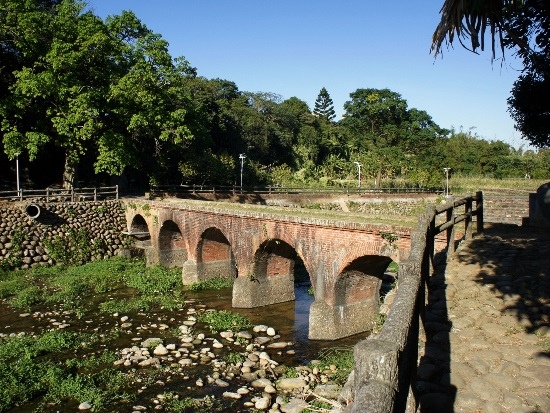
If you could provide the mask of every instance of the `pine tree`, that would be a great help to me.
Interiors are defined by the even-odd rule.
[[[333,102],[328,92],[324,86],[319,93],[315,103],[315,105],[313,113],[318,116],[324,118],[329,121],[332,121],[336,116]]]

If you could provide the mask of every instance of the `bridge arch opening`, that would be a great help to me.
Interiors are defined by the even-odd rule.
[[[199,275],[199,279],[204,280],[214,278],[235,278],[237,274],[235,259],[229,242],[221,230],[214,227],[212,227],[205,230],[202,234],[197,248],[197,261],[200,266]]]
[[[176,223],[171,220],[166,220],[162,225],[159,232],[159,236],[158,240],[159,244],[159,264],[171,268],[175,267],[180,268],[187,259],[187,252],[184,240],[181,231]]]
[[[386,270],[392,261],[390,257],[374,255],[367,255],[357,258],[349,263],[340,274],[335,285],[335,290],[334,303],[336,308],[340,308],[343,314],[346,314],[347,322],[352,328],[349,330],[358,332],[372,330],[378,322],[379,317],[381,290],[383,284],[384,274]]]
[[[373,300],[377,305],[380,298],[380,291],[385,272],[392,261],[390,257],[373,255],[367,255],[356,259],[346,266],[338,278],[335,288],[335,304],[338,305],[350,304],[366,300]]]
[[[129,230],[129,234],[134,238],[134,242],[133,246],[136,248],[146,249],[151,247],[151,237],[148,225],[144,217],[138,214],[133,217]]]
[[[291,276],[294,281],[294,267],[297,254],[294,248],[285,242],[277,239],[269,239],[260,245],[259,249],[256,251],[254,259],[254,278],[259,279],[263,279],[284,276]]]

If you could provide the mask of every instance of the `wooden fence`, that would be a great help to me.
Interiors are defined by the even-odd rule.
[[[251,194],[306,194],[310,193],[329,194],[368,194],[387,193],[391,194],[406,193],[444,193],[444,188],[381,188],[377,189],[373,188],[323,187],[296,187],[262,186],[244,187],[236,186],[217,186],[192,184],[194,185],[165,185],[151,186],[150,191],[151,196],[161,196],[164,194],[190,194],[201,193],[240,194],[244,193]]]
[[[87,201],[94,201],[108,199],[114,199],[118,200],[119,196],[118,185],[111,187],[87,188],[75,188],[71,189],[53,188],[39,189],[41,190],[31,189],[24,189],[9,191],[0,191],[0,199],[4,199],[16,201],[22,201],[26,199],[43,199],[47,202],[64,202]]]
[[[378,413],[415,412],[418,403],[414,395],[414,387],[418,362],[418,350],[421,321],[424,317],[426,294],[426,282],[431,273],[434,254],[435,236],[446,231],[448,245],[447,254],[454,251],[456,242],[455,237],[457,224],[464,222],[464,236],[466,240],[473,236],[473,217],[476,217],[477,233],[483,232],[483,194],[479,192],[472,196],[450,202],[442,206],[431,206],[420,218],[417,230],[411,233],[411,251],[409,259],[399,263],[399,286],[395,300],[380,333],[375,337],[361,341],[354,348],[355,369],[354,373],[352,413],[374,412]],[[445,222],[440,223],[442,214],[445,214]],[[463,206],[464,212],[457,212]]]

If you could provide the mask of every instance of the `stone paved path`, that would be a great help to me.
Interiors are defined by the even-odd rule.
[[[420,357],[417,387],[420,394],[421,412],[515,413],[550,412],[550,230],[540,230],[493,223],[483,235],[463,243],[447,263],[441,263],[429,283],[428,307],[425,320],[426,350]]]

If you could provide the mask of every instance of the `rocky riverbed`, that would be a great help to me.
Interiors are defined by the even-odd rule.
[[[257,323],[250,328],[237,331],[228,330],[213,333],[199,318],[201,314],[217,311],[194,299],[188,299],[179,310],[170,312],[159,309],[151,312],[101,314],[85,314],[64,310],[62,306],[37,311],[16,313],[4,302],[1,309],[0,341],[17,336],[35,336],[47,331],[87,331],[105,338],[100,344],[87,352],[79,352],[76,356],[83,359],[95,357],[107,351],[113,352],[116,358],[110,362],[110,368],[123,372],[128,378],[130,397],[109,406],[109,410],[96,409],[92,400],[66,400],[60,403],[41,404],[40,411],[67,412],[80,410],[129,412],[164,411],[270,412],[306,412],[311,402],[322,403],[325,409],[338,404],[343,376],[336,366],[319,360],[299,361],[296,357],[296,344],[291,337],[284,336],[272,326]],[[31,402],[27,407],[21,406],[9,412],[32,412],[37,404]],[[176,407],[184,405],[183,400],[196,400],[196,406],[180,410]]]

